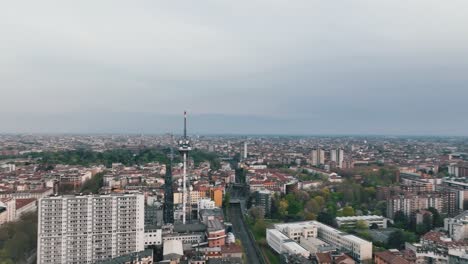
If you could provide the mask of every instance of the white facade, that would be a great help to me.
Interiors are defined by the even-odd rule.
[[[184,255],[183,252],[183,246],[181,241],[175,240],[164,241],[163,252],[163,259],[166,260],[176,260],[177,262],[178,264],[178,260]]]
[[[145,231],[144,236],[144,243],[145,247],[153,245],[162,245],[162,231],[161,229],[158,229],[154,230],[149,230]]]
[[[343,163],[344,159],[344,150],[342,149],[333,149],[330,151],[331,157],[331,161],[336,162],[338,168],[342,168]]]
[[[283,252],[282,245],[287,241],[291,241],[288,237],[281,232],[276,229],[267,229],[266,235],[266,239],[269,246],[279,254],[285,253]]]
[[[1,198],[0,201],[0,207],[3,208],[3,212],[0,213],[0,225],[1,225],[8,222],[14,221],[16,216],[16,204],[15,199],[11,198]]]
[[[198,201],[198,211],[204,209],[212,209],[216,208],[215,202],[210,199],[202,199]]]
[[[336,220],[339,227],[353,228],[356,227],[356,223],[359,221],[363,221],[366,222],[369,227],[373,224],[378,224],[376,225],[380,228],[387,228],[387,219],[382,216],[372,215],[368,215],[364,216],[358,216],[340,217],[336,217]]]
[[[168,241],[174,240],[183,241],[181,242],[185,245],[192,245],[201,243],[203,240],[204,234],[202,233],[190,233],[186,234],[178,234],[166,235],[162,238],[163,242],[164,243]]]
[[[347,234],[340,231],[324,224],[314,221],[317,225],[318,229],[318,237],[322,240],[339,249],[351,252],[350,253],[350,256],[356,259],[361,261],[366,260],[372,260],[372,243],[368,241],[362,239],[356,236]]]
[[[44,198],[39,200],[39,210],[37,263],[59,264],[64,263],[91,263],[135,252],[144,250],[144,196],[140,194],[112,194],[110,195],[62,196]]]
[[[310,237],[317,237],[317,226],[312,222],[295,222],[297,223],[279,224],[275,225],[276,230],[277,229],[291,239],[295,241],[300,242],[301,237],[307,238]]]
[[[272,231],[271,229],[267,230],[267,241],[270,246],[278,252],[278,250],[284,250],[280,247],[278,248],[278,244],[287,242],[284,237],[300,242],[301,242],[301,237],[307,238],[308,237],[316,237],[339,250],[348,252],[350,256],[360,261],[368,260],[372,260],[372,243],[355,236],[344,233],[338,230],[316,221],[305,221],[301,222],[280,224],[275,224],[274,227],[277,231]]]

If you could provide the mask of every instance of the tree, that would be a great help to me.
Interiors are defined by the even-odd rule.
[[[258,240],[266,237],[266,229],[267,227],[265,222],[263,219],[259,219],[259,220],[255,222],[253,229],[255,237]]]
[[[418,241],[418,239],[417,235],[412,232],[408,231],[403,231],[403,234],[404,242],[407,242],[412,243]]]
[[[281,199],[279,203],[278,212],[281,217],[285,217],[288,213],[288,209],[289,205],[287,200],[283,199]]]
[[[333,216],[330,214],[326,212],[320,212],[317,217],[317,221],[318,221],[327,225],[335,227],[336,225],[336,223]]]
[[[315,199],[310,199],[305,205],[305,210],[310,213],[318,214],[320,212],[320,208],[318,204]]]
[[[6,223],[0,227],[0,263],[24,263],[26,256],[30,254],[32,250],[36,247],[37,239],[37,213],[26,213],[17,221]]]
[[[305,220],[315,220],[317,217],[317,215],[313,213],[308,212],[306,213],[305,214]]]
[[[380,212],[381,213],[376,215],[381,215],[385,216],[386,215],[387,207],[387,202],[385,201],[380,201],[375,204],[375,211],[376,209],[375,213],[376,213]]]
[[[310,197],[308,193],[304,191],[300,190],[294,193],[296,200],[301,201],[305,201],[310,199]]]
[[[404,237],[403,231],[400,229],[398,229],[390,234],[388,241],[388,246],[391,248],[400,249],[405,242]]]
[[[369,227],[368,223],[366,221],[362,220],[358,220],[356,223],[356,228],[359,229],[368,229]]]
[[[262,208],[260,207],[253,207],[249,209],[249,213],[252,218],[256,221],[264,219],[264,213]]]
[[[81,191],[79,192],[85,193],[89,193],[98,194],[100,189],[103,185],[104,184],[103,179],[104,173],[102,172],[100,173],[98,173],[95,175],[90,179],[84,182],[84,183],[81,188]]]
[[[402,211],[398,211],[395,213],[394,220],[395,226],[399,227],[400,228],[404,228],[408,223],[409,222],[407,217]]]
[[[293,215],[295,215],[301,212],[303,208],[302,205],[301,201],[297,200],[295,196],[293,194],[289,194],[285,197],[288,202],[288,214]]]
[[[226,192],[224,198],[223,202],[223,206],[228,209],[230,205],[230,193],[228,192]]]
[[[344,207],[342,211],[344,217],[345,216],[354,216],[355,214],[354,210],[351,206],[347,206],[345,207]]]
[[[317,203],[320,208],[324,208],[323,207],[325,204],[325,199],[321,196],[318,196],[314,197],[314,199]]]
[[[442,217],[436,208],[432,207],[428,208],[428,209],[432,214],[433,227],[443,227],[444,225],[444,218],[446,217]]]

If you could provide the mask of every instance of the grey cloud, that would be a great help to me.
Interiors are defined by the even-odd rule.
[[[0,116],[23,120],[33,112],[51,126],[58,125],[65,131],[86,131],[86,117],[104,115],[95,121],[93,130],[115,132],[138,131],[164,131],[174,129],[165,122],[158,122],[159,129],[143,125],[151,115],[173,116],[185,108],[197,115],[211,117],[200,120],[204,125],[200,132],[219,131],[219,126],[240,132],[313,133],[317,123],[323,126],[320,131],[331,133],[423,133],[468,134],[468,122],[463,122],[468,113],[464,102],[468,95],[468,35],[466,31],[468,2],[462,0],[446,1],[425,0],[407,1],[402,0],[384,1],[359,0],[339,1],[226,1],[137,1],[45,1],[28,2],[28,8],[22,3],[13,1],[3,4],[0,10],[0,86],[1,95]],[[118,126],[118,113],[132,116],[134,124],[124,121]],[[2,125],[0,131],[15,131],[15,121],[7,127]],[[17,131],[27,130],[27,123],[18,122]],[[143,119],[130,113],[148,113]],[[38,123],[32,131],[47,131],[46,127],[36,130]],[[112,123],[103,117],[116,119]],[[263,124],[259,127],[248,122]]]

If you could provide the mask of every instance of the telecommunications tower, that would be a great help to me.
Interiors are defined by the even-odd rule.
[[[183,213],[183,217],[182,222],[185,226],[186,222],[186,216],[187,212],[186,212],[188,196],[187,198],[187,165],[188,153],[191,149],[190,141],[187,136],[187,113],[188,112],[184,111],[184,130],[183,137],[179,142],[179,151],[183,157],[183,190],[182,203],[183,207],[182,209]]]

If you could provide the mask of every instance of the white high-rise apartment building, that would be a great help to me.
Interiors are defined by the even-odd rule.
[[[89,195],[79,196],[69,195],[43,198],[39,200],[38,213],[38,239],[37,264],[72,264],[91,263],[135,252],[144,250],[144,196],[140,194],[111,194],[109,195]]]
[[[336,162],[338,168],[342,168],[342,167],[344,160],[344,150],[342,149],[333,149],[330,151],[331,161]]]
[[[325,163],[325,154],[324,150],[320,149],[313,149],[311,155],[311,163],[313,166],[317,166],[321,165]]]

